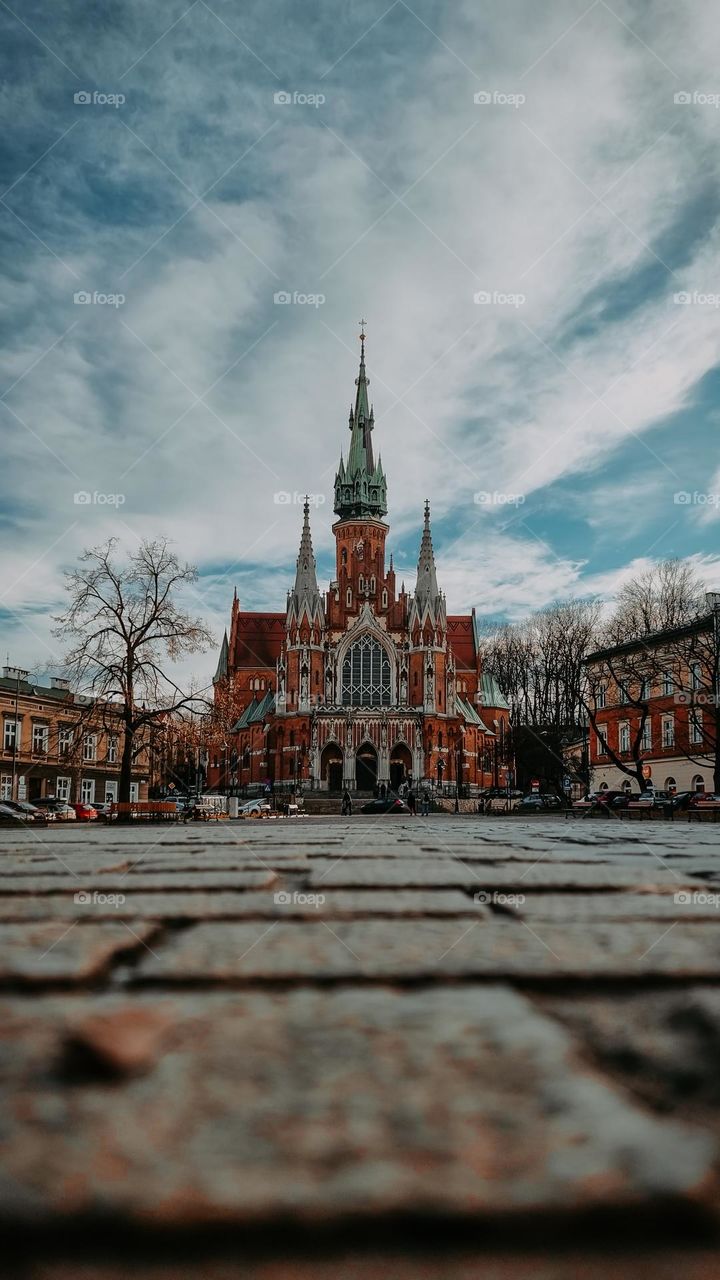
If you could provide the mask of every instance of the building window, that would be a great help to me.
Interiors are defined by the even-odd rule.
[[[342,706],[389,706],[391,701],[391,675],[389,658],[383,646],[367,633],[351,645],[344,658],[342,670]]]
[[[607,725],[598,725],[596,735],[596,748],[598,756],[606,754],[607,730]]]
[[[118,745],[118,738],[114,735],[110,735],[107,740],[107,763],[117,763]]]
[[[692,787],[693,791],[698,792],[704,792],[705,788],[704,779],[702,775],[696,775],[693,779],[692,783]]]
[[[690,686],[692,690],[699,690],[702,686],[702,674],[701,663],[698,661],[693,661],[690,665]]]
[[[648,701],[652,695],[652,683],[649,677],[646,677],[642,679],[640,687],[640,701]]]
[[[48,725],[34,724],[32,730],[32,752],[38,754],[47,754],[48,747],[49,729]]]
[[[0,778],[0,800],[7,800],[12,799],[12,775],[2,775]]]
[[[620,704],[625,704],[630,700],[629,698],[627,686],[624,682],[620,681],[618,683],[618,696]]]
[[[370,580],[370,588],[371,594],[375,595],[376,589],[376,580],[374,576]]]
[[[690,742],[694,745],[703,743],[702,716],[702,712],[693,708],[689,715]]]
[[[84,778],[81,781],[81,803],[86,804],[92,804],[95,797],[95,780]]]
[[[85,762],[96,760],[97,740],[96,735],[92,734],[86,734],[83,740],[83,759]]]
[[[71,779],[68,777],[57,777],[55,781],[55,795],[57,799],[68,802],[70,795]]]
[[[136,782],[130,782],[130,802],[137,802],[139,798],[139,784]]]
[[[362,574],[360,574],[358,580],[358,584],[359,592],[362,593],[364,586],[364,579]]]
[[[622,789],[626,794],[630,793],[632,789],[632,785],[630,779],[623,780]]]
[[[348,587],[346,595],[346,603],[347,607],[352,607],[352,591]]]
[[[672,674],[664,671],[662,678],[662,696],[669,696],[673,694],[674,690],[674,682]]]
[[[105,803],[116,803],[118,799],[118,781],[107,781],[105,784]]]
[[[12,751],[14,747],[16,736],[16,728],[19,728],[19,721],[17,727],[15,720],[10,720],[6,719],[4,725],[4,749],[7,751]],[[18,747],[20,735],[18,733]]]
[[[641,743],[641,747],[643,751],[650,751],[652,748],[652,730],[650,717],[644,722]]]
[[[382,593],[382,608],[386,608],[388,604],[388,596],[387,591],[385,588]]]
[[[438,749],[441,749],[443,746],[443,735],[442,731],[438,731]]]
[[[618,748],[620,753],[627,753],[630,749],[630,728],[628,722],[624,722],[619,725],[618,738]]]
[[[73,740],[73,729],[69,727],[62,727],[59,731],[58,745],[59,755],[64,756],[68,755],[71,751]]]
[[[607,693],[607,687],[605,684],[601,684],[598,688],[596,696],[596,709],[604,709],[606,705]]]
[[[673,747],[675,743],[674,720],[672,717],[664,717],[662,723],[662,744],[664,748],[668,748]]]
[[[677,789],[677,785],[676,781],[674,777],[668,777],[665,781],[665,789],[670,795],[675,794]]]

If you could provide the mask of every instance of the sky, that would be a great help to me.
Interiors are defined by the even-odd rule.
[[[64,643],[51,630],[64,602],[64,575],[84,549],[115,535],[128,550],[145,537],[167,536],[200,573],[187,605],[205,617],[219,643],[236,586],[243,609],[282,611],[293,574],[307,492],[321,586],[333,575],[333,482],[357,377],[359,320],[365,318],[374,435],[388,481],[389,539],[399,577],[413,585],[425,497],[430,499],[439,578],[451,613],[476,608],[480,620],[520,618],[560,597],[611,595],[626,578],[661,557],[690,557],[709,588],[720,588],[719,336],[720,9],[707,2],[465,0],[259,2],[35,0],[0,2],[4,128],[0,137],[0,225],[3,267],[0,414],[0,641],[3,659],[37,672],[61,670]],[[215,652],[190,663],[200,684],[214,671]]]

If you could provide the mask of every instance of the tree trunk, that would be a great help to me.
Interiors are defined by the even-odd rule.
[[[119,783],[119,803],[126,803],[130,802],[130,790],[131,786],[134,743],[134,727],[131,720],[126,719],[125,724]],[[123,815],[119,815],[119,819],[123,821]]]

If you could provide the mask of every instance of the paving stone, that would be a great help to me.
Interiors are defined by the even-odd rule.
[[[135,919],[130,926],[127,922],[107,923],[68,923],[64,920],[17,924],[7,923],[0,924],[0,982],[32,985],[43,985],[55,983],[81,983],[103,975],[112,961],[149,943],[155,932],[153,925]]]
[[[313,860],[310,883],[315,887],[366,887],[370,885],[408,887],[436,886],[459,887],[476,890],[485,887],[509,889],[535,886],[546,888],[641,888],[659,885],[681,888],[693,885],[692,877],[664,868],[655,860],[642,867],[632,867],[539,862],[527,867],[520,863],[488,866],[455,859],[435,863],[429,860],[371,859],[345,857],[331,861],[324,867],[320,859]]]
[[[276,871],[260,869],[244,871],[208,872],[191,869],[187,871],[150,873],[142,876],[143,891],[188,890],[259,888],[272,885],[278,877]],[[127,892],[129,874],[104,874],[98,872],[75,875],[66,873],[50,876],[24,877],[8,877],[0,882],[0,894],[46,894],[74,892],[78,891]]]
[[[113,1016],[126,997],[77,998],[69,1015],[66,1002],[48,998],[33,1010],[24,1001],[3,1000],[0,1012],[4,1092],[4,1204],[17,1220],[36,1223],[39,1215],[123,1215],[124,1220],[171,1224],[341,1218],[360,1213],[507,1213],[650,1205],[707,1195],[715,1143],[705,1132],[651,1116],[581,1065],[564,1030],[511,990],[491,986],[402,993],[373,988],[324,993],[300,988],[291,993],[162,997],[162,1016],[170,1023],[151,1071],[112,1087],[89,1080],[80,1088],[59,1071],[69,1018]],[[158,1008],[154,997],[136,995],[136,1009]]]
[[[330,891],[324,894],[284,891],[282,901],[275,901],[275,892],[250,890],[237,892],[216,891],[209,893],[174,892],[171,887],[162,892],[144,893],[141,886],[126,882],[122,895],[125,901],[116,903],[113,895],[99,894],[96,899],[84,904],[78,904],[72,891],[59,896],[10,894],[0,897],[0,920],[47,920],[50,913],[54,920],[73,920],[164,919],[173,921],[247,918],[251,917],[273,919],[302,918],[350,918],[371,916],[452,917],[468,916],[476,920],[479,908],[467,895],[455,890],[383,890]]]
[[[518,903],[512,894],[496,894],[495,901],[501,908],[530,923],[535,921],[579,922],[650,920],[676,921],[682,924],[693,918],[715,921],[720,926],[720,893],[700,886],[690,890],[638,893],[630,891],[586,893],[574,892],[557,894],[530,890],[525,893],[523,901]]]
[[[627,978],[635,980],[652,975],[680,977],[720,977],[720,928],[704,922],[677,924],[668,921],[595,924],[545,921],[529,926],[520,921],[483,917],[478,920],[396,920],[318,921],[199,924],[170,939],[157,955],[143,957],[136,972],[137,981],[196,982],[292,981],[301,977],[316,981],[443,981],[449,978],[510,977],[532,981],[539,978]]]

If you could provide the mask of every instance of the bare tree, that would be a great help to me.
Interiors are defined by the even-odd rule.
[[[629,581],[620,589],[616,598],[616,606],[606,628],[606,642],[618,644],[654,633],[680,626],[699,616],[704,610],[703,587],[691,565],[677,559],[669,559],[653,565]]]
[[[54,634],[70,639],[72,646],[66,657],[67,670],[78,686],[90,694],[98,707],[109,706],[115,719],[119,711],[123,732],[119,795],[120,802],[129,802],[133,761],[147,746],[147,735],[151,727],[181,708],[191,706],[199,700],[196,692],[183,691],[164,667],[187,654],[205,651],[213,641],[202,620],[182,610],[175,599],[179,591],[197,580],[197,571],[187,564],[182,565],[165,540],[145,541],[122,563],[116,556],[117,539],[111,539],[103,545],[86,551],[81,558],[82,567],[66,575],[70,602],[67,612],[55,619],[58,624]]]

